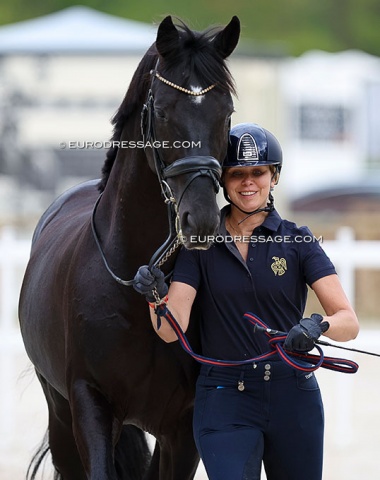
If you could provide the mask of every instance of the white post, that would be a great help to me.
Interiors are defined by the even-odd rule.
[[[326,248],[326,252],[330,257],[335,266],[343,288],[349,300],[353,307],[355,302],[355,259],[352,253],[355,246],[355,238],[353,229],[349,227],[341,227],[337,232],[336,237],[336,241],[327,243]],[[335,424],[334,433],[334,441],[338,448],[344,448],[351,444],[354,438],[352,421],[353,401],[353,384],[349,374],[335,373],[337,377],[334,384],[335,388],[334,397],[336,400],[334,403],[335,410],[334,415]],[[329,355],[334,356],[334,352],[329,352]]]
[[[15,297],[14,296],[15,281],[14,266],[12,255],[12,245],[14,245],[14,233],[10,226],[2,229],[2,234],[0,237],[0,285],[1,289],[0,308],[0,312],[1,332],[8,333],[12,327],[14,312],[14,305],[12,301]]]
[[[355,308],[355,274],[356,264],[355,259],[352,254],[355,248],[355,237],[353,229],[349,227],[342,227],[337,231],[336,240],[336,244],[340,253],[340,257],[336,265],[340,279],[346,294],[353,308]]]

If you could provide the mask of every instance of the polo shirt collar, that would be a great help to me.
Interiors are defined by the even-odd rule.
[[[271,213],[270,211],[268,215],[261,226],[273,232],[277,231],[282,221],[282,219],[276,210],[273,210]]]

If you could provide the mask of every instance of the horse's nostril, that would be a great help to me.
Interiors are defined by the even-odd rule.
[[[193,231],[196,230],[197,226],[192,215],[191,216],[190,212],[185,212],[182,217],[182,227]]]
[[[181,217],[181,230],[185,236],[191,236],[191,238],[204,237],[208,237],[216,234],[218,227],[219,222],[217,216],[213,217],[209,215],[199,215],[199,211],[196,210],[193,215],[191,212],[184,212]]]

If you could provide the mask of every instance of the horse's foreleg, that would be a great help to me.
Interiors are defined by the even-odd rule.
[[[115,419],[112,410],[111,406],[105,398],[97,389],[90,385],[85,380],[75,381],[70,392],[70,403],[73,420],[73,430],[80,456],[86,473],[89,480],[117,480],[118,478],[114,464],[114,448],[122,427]]]
[[[193,437],[192,426],[192,416],[190,411],[189,414],[179,423],[177,428],[171,433],[159,438],[161,451],[160,464],[160,480],[193,480],[199,463],[199,457]]]

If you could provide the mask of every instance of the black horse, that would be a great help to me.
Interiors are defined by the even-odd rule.
[[[220,219],[214,190],[226,151],[230,116],[233,110],[233,81],[225,62],[236,46],[240,32],[239,21],[235,16],[225,28],[211,29],[201,33],[192,31],[184,24],[174,25],[170,16],[159,24],[156,41],[141,60],[124,99],[114,119],[114,133],[100,181],[90,181],[71,189],[56,200],[43,215],[34,233],[31,256],[22,287],[19,309],[21,330],[26,350],[34,366],[48,403],[49,422],[46,440],[32,461],[27,476],[33,479],[43,458],[50,448],[57,479],[78,480],[88,478],[92,480],[140,479],[187,480],[194,476],[199,460],[192,436],[192,413],[196,365],[177,344],[164,344],[153,331],[145,300],[119,278],[133,279],[139,265],[146,264],[166,238],[168,230],[167,211],[162,196],[173,206],[169,218],[174,220],[186,248],[205,247],[204,243],[197,244],[196,237],[214,234]],[[149,432],[158,439],[152,456],[149,451],[144,432]]]

